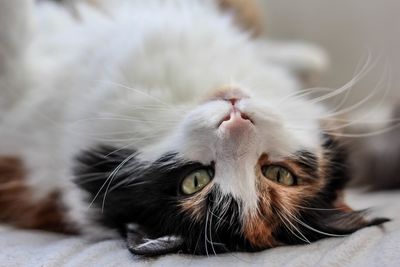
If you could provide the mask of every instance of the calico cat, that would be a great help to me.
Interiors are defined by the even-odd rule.
[[[353,211],[342,201],[341,192],[349,176],[347,165],[347,152],[334,135],[324,130],[322,118],[330,117],[317,102],[306,98],[296,73],[311,74],[320,71],[324,64],[323,55],[316,49],[303,45],[281,44],[261,39],[253,39],[250,33],[238,28],[233,13],[222,13],[216,0],[188,0],[107,1],[99,9],[77,2],[75,18],[65,8],[46,2],[34,6],[30,0],[13,0],[0,3],[0,90],[1,96],[0,153],[7,157],[7,175],[1,177],[0,206],[8,208],[8,215],[0,217],[20,226],[43,228],[62,222],[64,231],[77,232],[93,238],[103,238],[121,235],[127,239],[129,248],[134,254],[149,256],[181,251],[194,254],[211,254],[234,251],[257,251],[282,245],[307,243],[330,236],[345,236],[364,227],[382,224],[386,219],[366,219],[363,212]],[[34,25],[33,33],[29,35],[29,25]]]

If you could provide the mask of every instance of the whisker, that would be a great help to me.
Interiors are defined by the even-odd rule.
[[[302,221],[296,216],[288,211],[287,209],[283,207],[283,210],[284,208],[286,212],[285,213],[291,218],[297,222],[310,230],[311,230],[318,233],[328,236],[335,237],[344,237],[349,235],[333,234],[325,232],[322,231],[314,228]]]
[[[323,132],[325,133],[334,136],[341,137],[356,138],[360,138],[376,136],[395,130],[400,127],[400,123],[399,123],[392,125],[379,130],[372,131],[368,132],[354,133],[341,133],[326,131]]]
[[[214,216],[209,216],[210,218],[209,236],[210,238],[210,244],[213,251],[214,255],[217,255],[216,250],[215,252],[214,244],[212,240],[212,217]],[[209,207],[207,213],[208,215],[209,213]]]
[[[208,249],[207,238],[207,232],[208,216],[209,215],[208,212],[207,210],[205,223],[204,236],[205,239],[204,242],[206,252],[206,256],[209,257]]]
[[[373,98],[378,91],[379,93],[379,90],[378,90],[383,83],[385,82],[386,74],[386,69],[385,72],[380,79],[374,89],[368,95],[358,102],[348,107],[343,109],[336,112],[331,113],[326,116],[327,117],[333,117],[347,113],[348,113],[355,110],[363,105]],[[388,94],[387,93],[387,89],[386,92],[384,95]],[[326,117],[322,117],[320,118],[324,118]]]
[[[341,110],[346,102],[350,94],[351,90],[353,90],[354,86],[352,86],[351,89],[346,91],[345,96],[341,99],[340,103],[336,106],[333,112],[335,112]],[[356,69],[355,67],[355,72],[353,73],[353,77],[357,75],[358,71],[359,72],[362,67],[361,59],[357,64]],[[372,54],[370,50],[368,48],[368,53],[367,58],[370,57],[372,57]]]
[[[291,204],[294,206],[304,209],[310,210],[325,211],[336,211],[341,209],[335,208],[319,208],[307,207],[299,205]]]
[[[91,207],[100,194],[103,188],[106,186],[107,182],[110,178],[111,177],[119,171],[118,167],[121,168],[124,164],[136,155],[136,153],[134,153],[128,157],[123,162],[118,165],[116,169],[114,169],[114,170],[107,178],[94,197],[90,203],[88,207],[89,208]],[[102,211],[104,207],[105,206],[102,206]],[[103,205],[104,203],[104,198],[103,200]],[[121,165],[122,163],[122,166]]]
[[[295,217],[292,218],[302,225],[307,228],[313,231],[327,236],[336,237],[345,237],[350,235],[342,234],[333,234],[325,232],[322,231],[314,228],[305,223],[299,219]]]
[[[302,234],[300,230],[296,227],[282,214],[278,211],[276,213],[281,220],[284,224],[287,229],[296,237],[306,243],[311,244],[311,242]],[[291,225],[302,237],[300,237],[295,233],[293,231],[285,222],[285,221]]]
[[[373,69],[378,61],[378,60],[370,64],[371,60],[371,56],[369,55],[366,62],[363,67],[357,75],[356,75],[348,82],[340,88],[330,93],[326,94],[322,96],[311,99],[311,103],[316,103],[329,99],[338,95],[350,89],[368,73]]]
[[[103,197],[102,206],[102,211],[103,213],[106,198],[109,188],[113,180],[121,168],[130,160],[135,156],[136,156],[136,153],[133,153],[129,156],[116,167],[107,179],[106,182],[109,178],[109,182],[107,186]],[[111,176],[111,180],[110,178]]]
[[[119,117],[97,117],[93,118],[86,118],[77,120],[71,123],[68,124],[72,126],[76,124],[78,124],[84,122],[96,121],[101,120],[121,121],[124,122],[147,122],[166,123],[176,123],[180,121],[178,120],[154,120],[146,118],[137,118]]]
[[[132,91],[142,95],[154,100],[159,103],[171,108],[175,108],[174,107],[163,101],[153,96],[138,89],[133,88],[122,84],[110,81],[98,80],[97,82],[103,83],[105,84],[112,85]]]

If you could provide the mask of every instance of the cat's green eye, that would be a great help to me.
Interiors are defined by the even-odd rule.
[[[194,194],[204,188],[211,180],[212,179],[211,174],[208,170],[204,169],[199,169],[195,171],[194,171],[185,177],[182,182],[181,186],[181,190],[183,194],[188,195]]]
[[[275,182],[288,186],[292,186],[297,184],[297,180],[295,176],[293,176],[291,172],[284,168],[280,166],[276,166],[270,165],[272,166],[265,166],[262,168],[262,172],[265,177]]]

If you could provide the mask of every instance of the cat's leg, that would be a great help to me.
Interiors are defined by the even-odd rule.
[[[29,39],[30,15],[31,9],[33,4],[33,0],[0,0],[0,113],[12,107],[21,96],[25,88],[28,74],[27,72],[26,59],[27,48]]]

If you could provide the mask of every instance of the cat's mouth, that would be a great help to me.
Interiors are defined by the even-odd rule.
[[[224,127],[222,128],[227,128],[248,127],[249,127],[255,124],[254,123],[252,119],[246,114],[242,112],[235,108],[233,109],[232,109],[230,113],[223,117],[223,119],[219,122],[218,127],[219,128]]]

